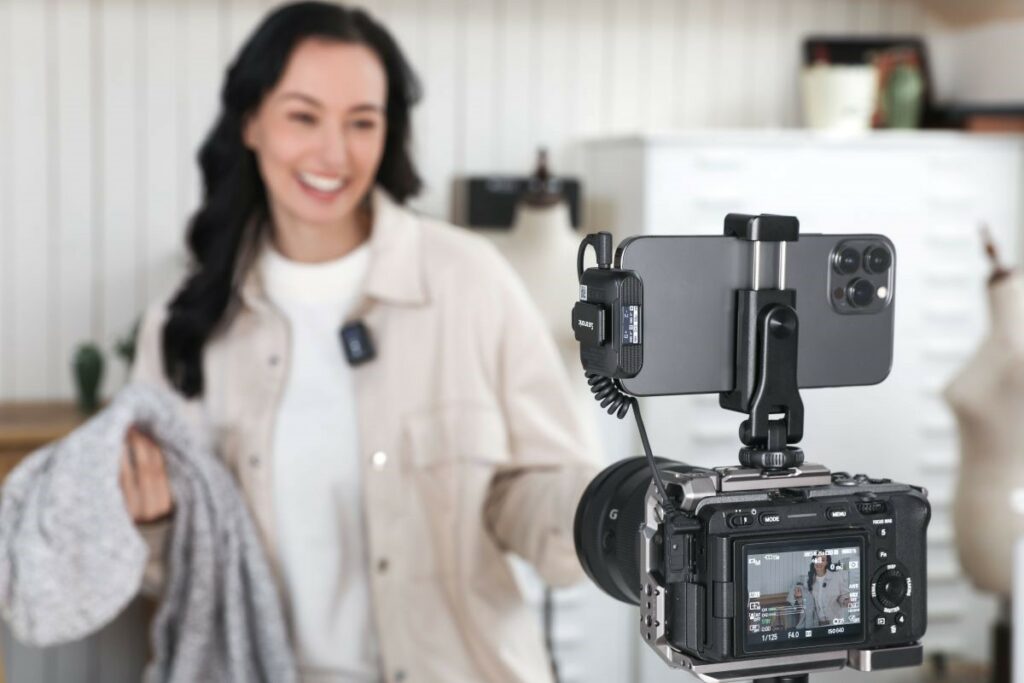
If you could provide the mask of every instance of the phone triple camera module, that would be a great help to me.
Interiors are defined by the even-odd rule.
[[[876,237],[866,237],[862,239],[848,240],[836,244],[830,255],[829,297],[836,312],[847,315],[871,314],[880,312],[890,305],[894,273],[894,251],[891,244]]]

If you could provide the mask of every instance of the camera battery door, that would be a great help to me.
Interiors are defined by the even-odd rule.
[[[643,333],[643,284],[635,272],[611,268],[591,268],[584,271],[580,284],[580,299],[572,310],[572,324],[575,337],[580,345],[580,359],[586,371],[617,379],[636,377],[643,365],[642,337]]]

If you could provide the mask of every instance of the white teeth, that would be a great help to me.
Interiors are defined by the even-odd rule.
[[[319,191],[324,192],[334,192],[341,188],[344,183],[341,178],[330,178],[306,172],[300,172],[299,175],[302,182]]]

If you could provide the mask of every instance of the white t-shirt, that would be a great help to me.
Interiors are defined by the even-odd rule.
[[[303,680],[348,681],[380,681],[380,670],[371,606],[361,488],[356,411],[351,368],[345,358],[338,330],[354,303],[368,266],[369,250],[365,244],[340,259],[316,265],[289,261],[268,245],[258,263],[267,296],[289,320],[291,335],[290,365],[284,393],[277,415],[273,440],[273,503],[279,538],[280,557],[299,666]]]

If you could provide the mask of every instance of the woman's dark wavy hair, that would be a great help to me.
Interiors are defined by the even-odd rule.
[[[399,203],[418,193],[422,184],[410,155],[411,107],[421,98],[421,86],[392,35],[364,11],[323,2],[300,2],[280,7],[265,18],[242,47],[226,75],[221,95],[221,113],[197,154],[205,189],[202,204],[190,221],[187,242],[193,261],[192,270],[170,303],[162,335],[163,369],[171,384],[188,398],[203,394],[202,349],[226,316],[235,288],[249,264],[269,212],[266,191],[259,173],[256,157],[243,143],[242,130],[247,117],[256,111],[265,95],[277,84],[295,47],[305,39],[313,38],[364,45],[373,51],[382,63],[387,77],[386,140],[375,181]]]

